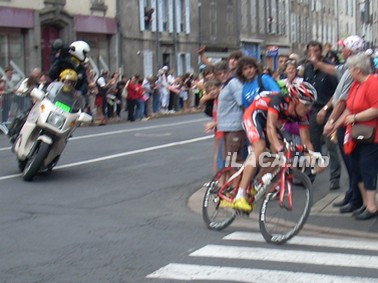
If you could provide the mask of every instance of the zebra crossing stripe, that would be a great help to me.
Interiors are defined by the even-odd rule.
[[[289,244],[304,245],[308,246],[325,247],[348,249],[366,250],[373,251],[378,251],[378,242],[366,240],[362,241],[360,239],[356,240],[339,239],[321,238],[302,236],[296,236],[287,242]],[[244,232],[233,232],[222,239],[227,240],[249,241],[258,242],[265,242],[265,241],[260,233]]]
[[[353,283],[357,282],[362,283],[377,283],[378,279],[363,277],[338,276],[321,274],[298,272],[272,270],[258,269],[240,268],[202,265],[182,264],[171,263],[148,275],[147,278],[181,280],[189,281],[194,280],[211,280],[218,281],[241,282],[264,282],[269,283],[273,282],[288,283],[305,283],[322,282],[345,283]]]
[[[218,258],[268,261],[305,264],[325,266],[342,266],[347,267],[368,268],[377,269],[378,256],[371,256],[350,254],[317,252],[301,251],[279,250],[276,249],[272,250],[264,248],[257,248],[233,246],[212,245],[208,245],[200,249],[191,253],[190,256],[197,257],[205,257]]]

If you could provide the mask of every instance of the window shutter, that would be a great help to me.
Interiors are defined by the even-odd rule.
[[[151,30],[154,32],[156,32],[157,28],[157,20],[158,14],[157,16],[156,0],[152,0],[151,2],[151,6],[154,10],[154,12],[152,18],[152,25]]]
[[[164,7],[163,5],[163,1],[157,1],[158,9],[159,15],[158,13],[159,25],[158,29],[161,33],[163,30],[163,11]]]
[[[182,59],[183,55],[182,53],[178,53],[177,56],[177,75],[182,75],[183,73],[183,61]]]
[[[143,31],[145,30],[145,20],[144,22],[145,11],[144,0],[139,0],[139,14],[140,30]]]
[[[189,34],[190,32],[190,0],[185,0],[185,30],[186,34]]]
[[[185,64],[186,68],[185,72],[190,72],[191,74],[193,70],[191,64],[191,55],[190,53],[186,53],[185,56]]]
[[[173,0],[168,0],[168,30],[171,34],[173,31],[174,26],[173,9]]]
[[[153,75],[153,56],[152,51],[148,50],[146,50],[143,52],[143,56],[144,72],[144,77],[147,77]]]
[[[175,23],[176,25],[176,31],[177,33],[181,33],[182,32],[181,27],[181,21],[183,16],[182,13],[181,0],[175,0],[176,6],[175,5],[176,19]]]

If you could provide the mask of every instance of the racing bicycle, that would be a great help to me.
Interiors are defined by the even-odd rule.
[[[262,201],[259,213],[259,225],[260,231],[263,237],[267,242],[275,244],[283,244],[294,236],[299,233],[309,216],[313,199],[312,184],[308,176],[299,169],[302,165],[309,166],[315,161],[324,168],[324,160],[320,153],[308,150],[304,145],[294,143],[290,141],[284,140],[284,148],[282,153],[276,154],[271,154],[269,157],[270,161],[279,159],[279,162],[268,168],[259,168],[256,176],[246,190],[248,196],[248,200],[253,208],[260,199]],[[235,220],[236,216],[245,213],[232,209],[232,203],[235,198],[244,169],[247,161],[245,161],[239,169],[230,166],[222,169],[216,174],[207,186],[202,205],[202,213],[203,219],[207,227],[212,230],[221,230],[227,227]],[[312,172],[315,173],[317,167],[313,167]],[[301,161],[313,161],[306,164]]]

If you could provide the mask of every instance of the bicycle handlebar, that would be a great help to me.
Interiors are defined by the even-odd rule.
[[[285,139],[284,138],[285,149],[288,150],[296,151],[306,153],[312,158],[313,158],[317,161],[317,165],[319,166],[315,166],[311,171],[312,175],[313,174],[319,173],[324,170],[326,161],[325,160],[321,153],[322,152],[317,152],[307,149],[306,145],[300,144],[294,144],[289,142]]]

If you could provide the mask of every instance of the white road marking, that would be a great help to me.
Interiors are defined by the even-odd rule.
[[[208,135],[210,136],[207,136],[186,140],[160,145],[149,147],[131,151],[106,156],[87,160],[76,162],[58,166],[55,167],[54,170],[58,169],[67,168],[98,162],[117,158],[131,155],[141,153],[157,150],[165,148],[177,146],[192,143],[198,142],[210,139],[214,138],[213,137],[213,135]],[[16,174],[12,175],[4,176],[0,177],[0,181],[3,180],[9,179],[21,176],[21,174]]]
[[[190,254],[190,256],[197,257],[210,257],[215,258],[238,259],[251,260],[293,263],[326,266],[341,266],[345,267],[368,268],[377,269],[378,256],[358,255],[352,254],[319,252],[299,251],[282,250],[261,248],[244,247],[236,246],[208,245]]]
[[[378,242],[371,240],[372,241],[366,240],[363,241],[359,240],[337,239],[325,238],[321,238],[302,236],[296,236],[286,243],[291,244],[311,246],[322,247],[340,248],[345,249],[350,249],[378,251]],[[265,242],[265,241],[260,233],[244,232],[233,232],[222,239],[227,240],[249,241],[258,242]],[[376,266],[378,267],[378,263]]]
[[[147,278],[167,279],[176,280],[184,280],[188,281],[195,280],[210,280],[226,282],[251,282],[270,283],[275,282],[286,283],[309,283],[318,282],[349,283],[353,283],[357,282],[362,283],[374,283],[378,282],[378,279],[373,278],[361,277],[340,276],[309,273],[301,272],[281,271],[258,269],[240,268],[216,266],[195,265],[189,264],[175,264],[171,263],[148,275]]]
[[[177,126],[194,123],[203,121],[207,121],[209,119],[198,119],[194,120],[180,122],[172,123],[161,125],[148,126],[122,130],[113,131],[101,133],[88,135],[70,138],[70,140],[74,140],[91,138],[96,137],[102,136],[106,136],[118,134],[133,132],[139,132],[145,130],[157,129],[175,126]]]
[[[78,140],[91,138],[96,137],[113,135],[131,132],[137,132],[145,130],[156,129],[158,129],[168,127],[177,126],[194,123],[206,121],[209,119],[203,118],[199,119],[197,119],[193,120],[180,122],[170,123],[162,125],[158,125],[141,127],[130,129],[119,130],[100,133],[74,137],[72,137],[68,140]],[[4,148],[0,148],[0,151],[10,150],[12,148],[10,147],[2,147]]]

